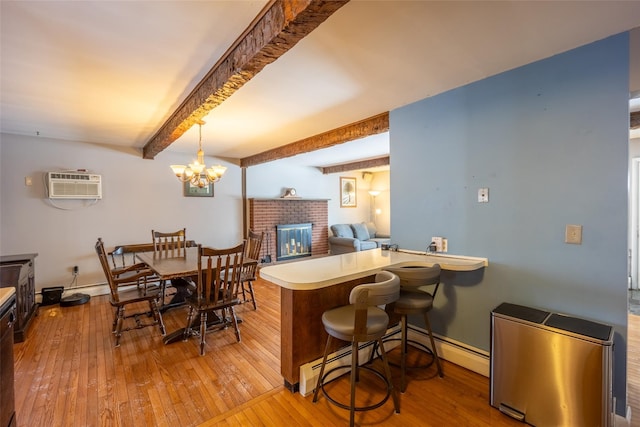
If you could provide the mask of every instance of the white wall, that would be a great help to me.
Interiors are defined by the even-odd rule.
[[[105,279],[94,250],[94,245],[98,237],[102,237],[108,249],[118,244],[151,242],[151,230],[174,231],[183,227],[187,227],[187,237],[202,243],[222,247],[237,243],[242,237],[241,168],[217,159],[207,158],[208,163],[221,163],[228,168],[224,178],[215,186],[213,198],[183,197],[182,187],[170,170],[169,164],[191,162],[193,155],[161,152],[154,160],[144,160],[139,152],[119,147],[64,141],[43,138],[2,134],[0,141],[0,255],[36,252],[36,288],[61,285],[68,286],[72,277],[71,271],[75,264],[79,267],[78,285],[104,283]],[[45,197],[43,172],[82,168],[103,176],[103,199],[92,205],[83,201],[56,200],[55,204],[63,209],[54,208]],[[25,186],[25,176],[33,177],[33,186]]]

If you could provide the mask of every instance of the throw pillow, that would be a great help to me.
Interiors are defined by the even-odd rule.
[[[362,241],[369,240],[370,236],[367,228],[365,224],[364,223],[361,223],[357,224],[352,224],[351,227],[353,230],[354,235],[357,239]]]
[[[331,226],[331,230],[334,236],[338,237],[342,237],[353,238],[354,236],[352,232],[352,230],[348,224],[335,224]]]
[[[370,238],[374,238],[376,237],[377,229],[374,223],[370,222],[369,221],[366,225]]]

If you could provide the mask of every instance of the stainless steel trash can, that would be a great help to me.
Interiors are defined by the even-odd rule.
[[[490,404],[505,414],[535,426],[612,426],[612,366],[613,330],[611,326],[573,317],[509,303],[503,303],[491,312]]]

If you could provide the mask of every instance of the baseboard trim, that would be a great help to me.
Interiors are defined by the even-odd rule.
[[[614,426],[617,427],[630,427],[631,425],[632,415],[632,411],[630,406],[626,406],[626,414],[627,415],[623,416],[616,414],[614,414]],[[613,405],[615,408],[615,404]],[[615,403],[615,399],[614,402]]]
[[[490,362],[488,353],[448,338],[444,338],[434,334],[436,349],[440,358],[475,372],[488,378]],[[313,392],[319,374],[322,358],[319,358],[300,367],[300,392],[304,397]],[[338,366],[348,366],[351,362],[351,347],[344,347],[328,356],[326,371]],[[426,330],[409,325],[409,331],[408,338],[431,348],[430,341]],[[369,360],[369,356],[374,343],[364,343],[359,348],[359,359],[361,363]],[[384,338],[400,338],[400,327],[396,326],[388,330]],[[385,350],[389,351],[399,345],[399,340],[385,342]],[[330,380],[346,371],[342,370],[329,377]]]
[[[490,360],[489,353],[474,347],[459,342],[450,338],[444,337],[434,333],[434,340],[439,357],[450,362],[463,367],[486,377],[490,376]],[[408,339],[416,341],[429,348],[431,347],[429,337],[427,331],[409,324],[408,333]]]

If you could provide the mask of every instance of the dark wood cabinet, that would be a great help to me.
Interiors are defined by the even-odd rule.
[[[28,328],[32,317],[36,314],[37,308],[35,297],[35,273],[34,264],[37,253],[23,254],[16,255],[0,256],[0,287],[16,287],[16,312],[17,318],[14,327],[14,342],[21,342],[25,340]]]
[[[13,328],[16,319],[15,312],[15,293],[9,293],[7,289],[0,291],[0,300],[3,301],[0,305],[0,427],[16,427],[15,406],[14,379]]]

